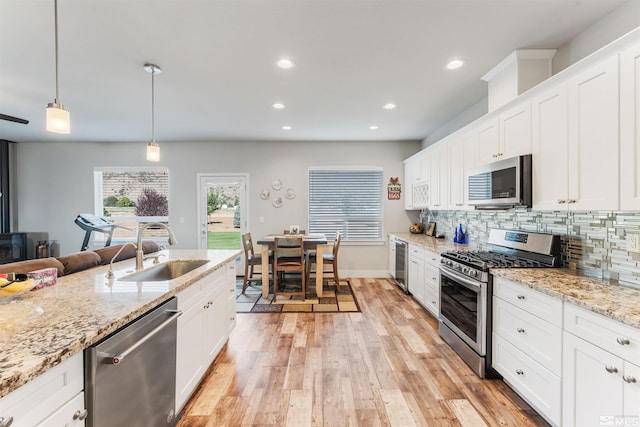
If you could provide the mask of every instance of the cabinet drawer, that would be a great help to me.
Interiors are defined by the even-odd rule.
[[[504,300],[540,318],[545,320],[558,327],[562,327],[563,312],[562,308],[563,304],[562,300],[546,295],[520,284],[514,283],[500,277],[496,277],[493,282],[494,288],[494,294]]]
[[[493,338],[494,343],[493,366],[503,377],[508,384],[543,415],[549,421],[555,425],[560,425],[561,407],[561,398],[562,386],[560,378],[556,376],[498,335],[494,333]]]
[[[640,330],[571,304],[566,304],[564,326],[565,330],[593,344],[626,360],[632,361],[636,361],[640,360]]]
[[[425,250],[425,261],[429,264],[438,268],[438,267],[440,263],[440,254],[436,252],[428,251],[430,250]]]
[[[434,287],[439,288],[439,268],[435,267],[428,263],[426,266],[425,272],[426,276],[426,283]]]
[[[425,288],[424,306],[432,313],[437,320],[439,317],[439,305],[440,301],[439,294],[439,286],[433,286],[427,281]]]
[[[14,417],[13,426],[33,426],[39,424],[79,393],[83,391],[84,380],[83,369],[83,353],[79,353],[64,361],[6,396],[0,399],[0,417]],[[76,409],[84,409],[83,405]]]
[[[85,425],[84,419],[86,417],[84,397],[84,392],[81,392],[63,406],[40,423],[37,427],[57,426],[72,427],[80,427]]]
[[[418,259],[422,261],[424,261],[425,255],[425,249],[419,246],[411,244],[409,244],[409,251],[408,249],[409,256]]]
[[[493,320],[493,328],[496,333],[549,370],[557,376],[561,376],[562,358],[562,329],[547,322],[499,298],[494,295]]]

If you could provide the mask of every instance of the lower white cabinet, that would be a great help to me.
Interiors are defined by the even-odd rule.
[[[235,277],[234,261],[230,261],[178,294],[178,309],[184,312],[178,319],[176,362],[176,413],[180,412],[184,405],[200,382],[204,374],[223,346],[235,324]],[[234,295],[230,298],[230,290],[234,290]]]
[[[424,306],[436,319],[439,318],[440,295],[439,294],[439,265],[440,255],[436,252],[432,252],[426,249],[425,254],[425,281]]]
[[[84,426],[86,415],[83,389],[84,385],[83,360],[82,353],[78,353],[47,371],[43,374],[0,399],[0,422],[13,427],[54,426]],[[9,423],[8,419],[12,419],[12,424]]]
[[[424,249],[417,245],[409,244],[408,277],[408,290],[419,303],[424,306],[425,302],[425,277],[424,254]]]
[[[546,419],[553,425],[561,425],[562,401],[562,321],[563,301],[501,278],[497,276],[494,280],[493,313],[493,368],[502,375],[505,381]]]
[[[389,236],[389,263],[388,261],[389,269],[389,273],[391,278],[395,279],[396,271],[395,273],[396,267],[396,238],[392,236]]]
[[[563,350],[563,370],[564,376],[563,399],[563,426],[608,425],[636,425],[640,420],[640,360],[637,355],[640,350],[640,331],[578,307],[567,304],[565,314],[565,326]]]

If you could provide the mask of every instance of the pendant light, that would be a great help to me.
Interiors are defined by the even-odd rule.
[[[58,23],[57,0],[54,0],[55,37],[55,66],[56,88],[56,97],[53,103],[49,103],[46,109],[46,129],[51,132],[65,134],[70,134],[70,113],[60,101],[59,90],[58,61]]]
[[[152,78],[152,85],[151,120],[151,124],[152,138],[147,147],[146,159],[149,161],[156,161],[156,162],[160,160],[160,150],[158,145],[155,140],[155,113],[154,106],[155,102],[154,95],[154,78],[155,74],[160,74],[162,71],[160,67],[154,64],[148,63],[144,65],[144,69],[151,74]]]

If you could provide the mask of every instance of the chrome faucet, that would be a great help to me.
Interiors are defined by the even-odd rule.
[[[141,227],[138,233],[137,247],[136,258],[136,270],[139,270],[143,268],[143,258],[142,239],[143,233],[147,228],[152,227],[161,227],[167,230],[169,236],[168,241],[169,245],[174,245],[178,243],[172,231],[168,225],[162,223],[156,222],[151,223],[147,223]]]
[[[126,246],[131,245],[135,248],[140,247],[135,244],[131,242],[127,242],[122,245],[122,246],[112,258],[110,262],[110,265],[109,270],[106,275],[107,279],[112,279],[114,276],[113,272],[113,268],[112,268],[114,260],[119,256]]]

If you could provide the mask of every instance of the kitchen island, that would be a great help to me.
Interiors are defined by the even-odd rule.
[[[20,295],[14,300],[0,302],[0,344],[2,351],[0,362],[0,397],[4,396],[87,348],[178,293],[237,258],[241,252],[236,250],[162,250],[162,262],[177,260],[209,260],[206,264],[173,280],[149,282],[125,282],[118,279],[135,271],[135,258],[113,264],[115,279],[105,278],[110,266],[101,266],[58,278],[57,285]],[[145,268],[152,267],[152,261],[145,262]]]

